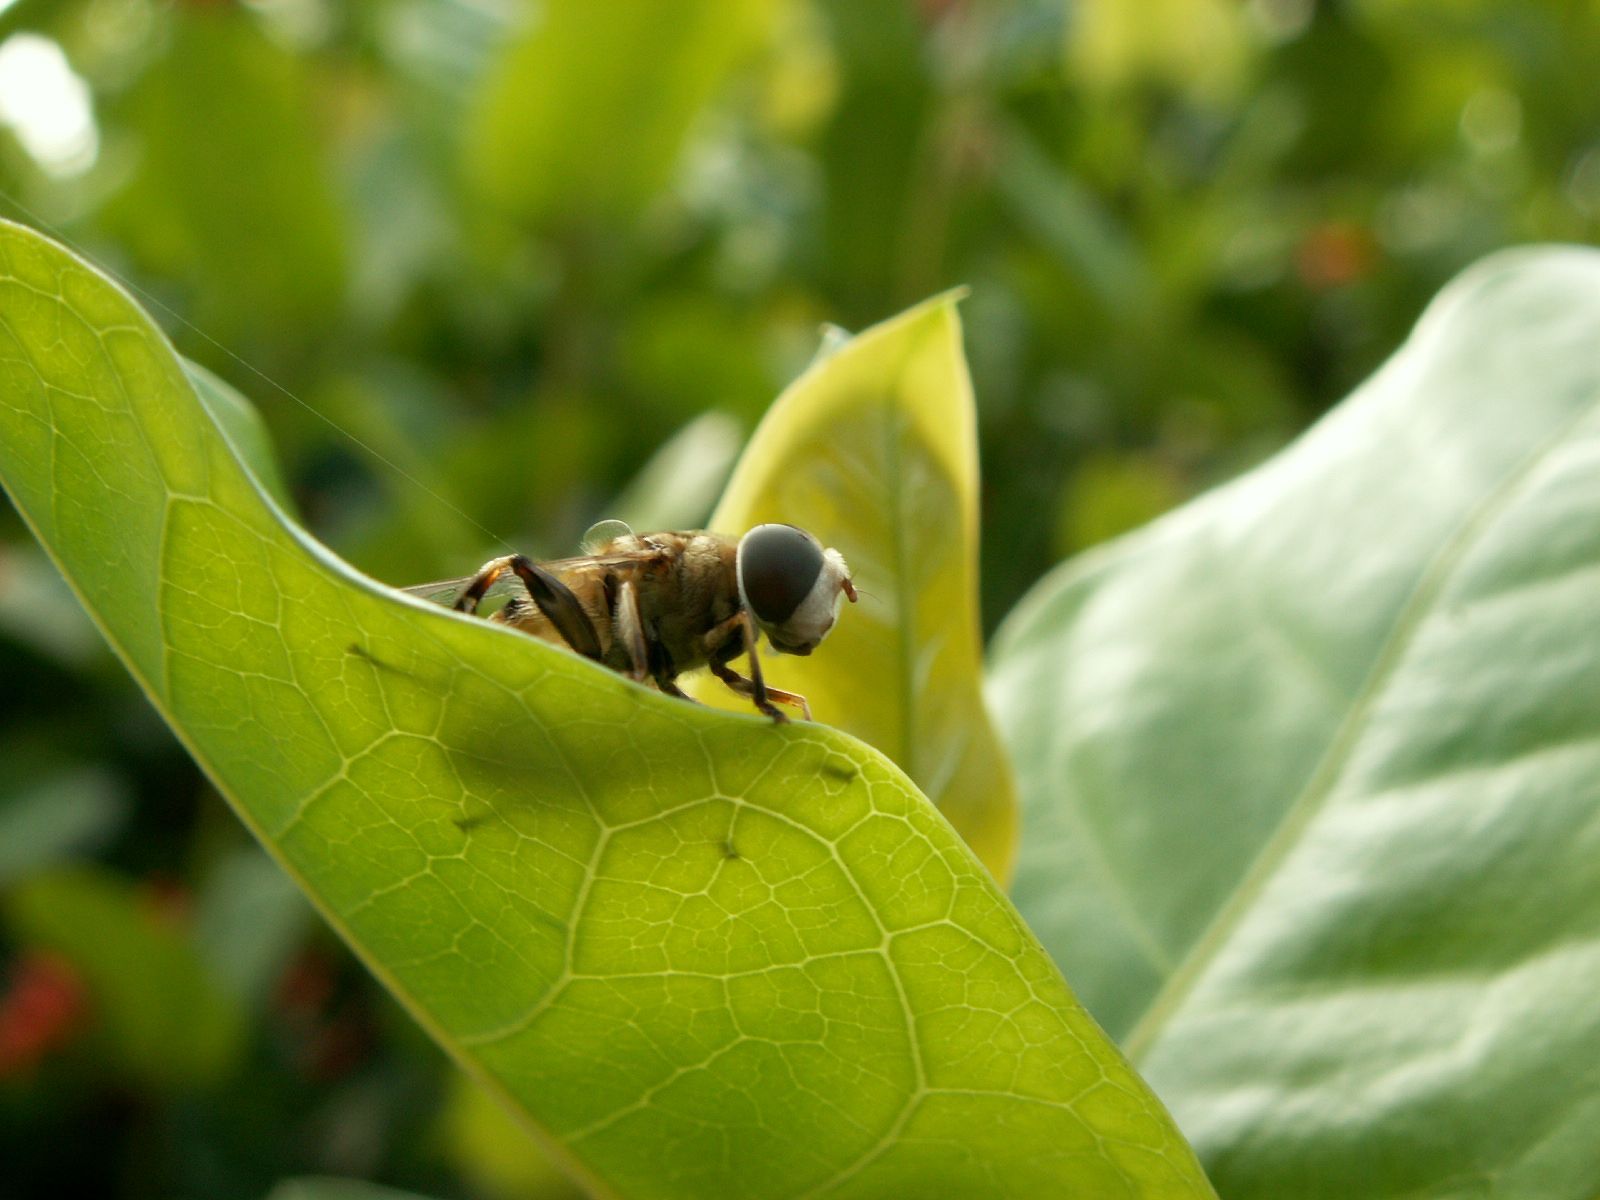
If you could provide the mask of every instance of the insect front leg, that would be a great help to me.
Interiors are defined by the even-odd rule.
[[[799,708],[805,720],[812,720],[807,700],[801,695],[761,684],[740,674],[722,663],[713,662],[709,665],[711,671],[737,694],[752,700],[761,711],[781,724],[788,719],[781,711],[775,708],[773,702],[789,704]],[[758,686],[762,695],[757,696]]]
[[[658,688],[665,694],[696,704],[700,702],[679,688],[671,674],[660,673],[653,676]]]
[[[748,612],[743,612],[719,626],[707,637],[715,636],[726,626],[735,625],[743,633],[742,648],[749,660],[751,676],[746,678],[726,665],[725,656],[719,653],[712,653],[708,664],[712,672],[736,693],[751,699],[757,709],[780,724],[789,720],[773,702],[790,704],[799,707],[806,719],[811,720],[809,705],[802,695],[766,686],[757,654],[757,632]],[[731,639],[731,630],[722,636],[723,646]]]

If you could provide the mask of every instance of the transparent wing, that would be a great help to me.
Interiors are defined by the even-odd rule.
[[[465,590],[479,576],[475,575],[400,588],[402,592],[448,607],[452,606]],[[482,602],[488,602],[500,598],[528,598],[528,592],[520,580],[512,571],[504,571],[485,592]]]
[[[553,574],[564,576],[584,571],[654,563],[670,557],[672,550],[647,543],[642,543],[637,549],[626,549],[604,554],[595,554],[538,562],[538,566]]]
[[[555,576],[570,576],[587,571],[640,565],[662,561],[671,554],[670,550],[642,542],[637,549],[628,549],[602,555],[585,555],[562,559],[541,561],[536,565]],[[478,573],[468,576],[401,588],[405,593],[449,607],[478,577]],[[480,603],[503,597],[531,600],[527,589],[515,572],[509,568],[502,571],[484,593]],[[628,528],[621,522],[606,523]]]

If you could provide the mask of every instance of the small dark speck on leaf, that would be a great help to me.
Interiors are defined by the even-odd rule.
[[[857,776],[857,770],[854,764],[841,765],[835,761],[829,760],[823,762],[819,768],[820,773],[828,777],[847,783],[853,781]]]
[[[393,670],[388,664],[379,659],[359,643],[351,642],[346,649],[348,653],[368,663],[380,670]]]
[[[721,844],[721,851],[725,859],[730,860],[738,860],[742,857],[739,853],[731,839],[726,839]]]
[[[453,818],[453,824],[464,833],[468,832],[488,822],[491,814],[485,813],[475,815]]]
[[[379,658],[358,643],[352,642],[346,648],[348,653],[370,664],[376,669],[402,675],[411,674]]]

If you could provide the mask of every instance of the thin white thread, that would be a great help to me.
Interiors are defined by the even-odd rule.
[[[324,423],[413,486],[481,532],[503,548],[515,553],[515,547],[369,444],[256,367],[144,289],[101,264],[70,240],[57,228],[34,212],[2,187],[0,198],[74,254],[106,276],[206,342]]]

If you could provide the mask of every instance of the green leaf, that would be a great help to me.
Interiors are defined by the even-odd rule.
[[[1089,89],[1125,93],[1137,83],[1163,84],[1192,93],[1198,99],[1219,103],[1236,97],[1245,80],[1257,47],[1257,36],[1246,13],[1223,0],[1163,0],[1138,8],[1106,0],[1086,0],[1075,9],[1066,48],[1071,76]]]
[[[1600,1061],[1600,869],[1600,633],[1594,603],[1600,545],[1600,254],[1550,249],[1499,256],[1451,285],[1391,363],[1294,446],[1256,472],[1050,577],[1002,631],[991,693],[1017,756],[1026,834],[1014,895],[1104,1026],[1123,1039],[1231,1197],[1592,1196],[1600,1171],[1595,1063]]]
[[[78,767],[54,772],[43,778],[32,778],[19,788],[9,779],[0,798],[0,887],[47,865],[108,840],[124,819],[129,799],[120,780],[105,770],[93,767]],[[0,749],[9,758],[8,771],[16,771],[16,746],[3,745]]]
[[[1206,1196],[1208,1188],[1166,1115],[1084,1013],[985,869],[898,769],[871,748],[828,728],[724,714],[667,697],[518,632],[419,603],[361,577],[281,518],[221,438],[160,331],[115,286],[35,233],[0,228],[0,478],[120,655],[241,817],[410,1012],[577,1177],[600,1194],[640,1197],[964,1194]]]
[[[706,412],[680,429],[650,458],[604,512],[607,518],[621,520],[636,530],[702,528],[728,478],[740,450],[742,438],[738,421],[723,412]]]
[[[467,167],[483,192],[507,210],[530,219],[628,216],[668,182],[691,124],[738,61],[756,47],[770,24],[774,5],[768,0],[683,0],[666,6],[653,0],[612,0],[600,6],[583,0],[546,0],[488,73],[467,138]]]
[[[476,1194],[513,1200],[582,1200],[583,1194],[541,1153],[512,1115],[466,1076],[457,1073],[439,1111],[439,1136],[457,1170],[463,1175]]]
[[[80,670],[105,657],[103,643],[48,560],[33,545],[0,543],[0,635],[71,667]]]
[[[212,863],[195,899],[195,941],[208,967],[232,995],[258,1009],[265,1007],[296,949],[300,947],[313,916],[298,889],[277,865],[254,846],[243,846]]]
[[[1074,280],[1078,280],[1107,311],[1135,318],[1150,306],[1153,284],[1134,239],[1093,188],[1056,163],[1026,132],[1000,127],[1003,150],[996,158],[995,189],[1022,228],[1032,233]]]
[[[105,211],[105,220],[148,268],[170,277],[195,278],[202,286],[197,303],[204,324],[255,336],[271,325],[312,330],[342,303],[345,276],[344,225],[316,128],[321,121],[303,59],[267,35],[255,15],[236,5],[178,5],[165,15],[162,55],[115,104],[138,136],[136,170]]]
[[[281,1181],[269,1194],[267,1200],[427,1200],[416,1193],[393,1189],[357,1179],[322,1176],[314,1176]]]
[[[294,506],[273,451],[270,435],[257,409],[228,384],[199,364],[185,360],[183,366],[196,395],[228,441],[234,454],[254,477],[263,490],[289,514],[294,514]]]
[[[978,514],[975,415],[954,296],[927,302],[842,344],[831,339],[813,364],[778,400],[749,444],[712,519],[712,528],[735,534],[767,521],[800,525],[843,553],[863,597],[843,611],[824,645],[812,657],[764,656],[762,666],[769,683],[807,695],[816,719],[853,733],[889,755],[939,807],[999,880],[1008,879],[1015,850],[1016,804],[1010,768],[983,704],[977,589]],[[726,707],[749,707],[712,678],[695,682],[694,695]]]
[[[11,889],[3,902],[7,921],[19,942],[59,952],[83,975],[110,1055],[125,1069],[157,1085],[191,1085],[213,1080],[233,1062],[242,1047],[244,1028],[241,1009],[220,989],[184,932],[161,919],[149,901],[142,900],[132,885],[104,871],[85,867],[57,869],[30,877]]]
[[[928,72],[929,54],[937,55],[925,11],[912,5],[861,3],[857,0],[819,0],[814,9],[824,23],[834,78],[822,91],[832,92],[812,161],[820,173],[820,247],[812,270],[821,273],[837,314],[859,322],[865,305],[875,312],[885,295],[918,294],[939,285],[944,265],[943,222],[948,218],[947,199],[933,164],[952,127],[948,97]]]

